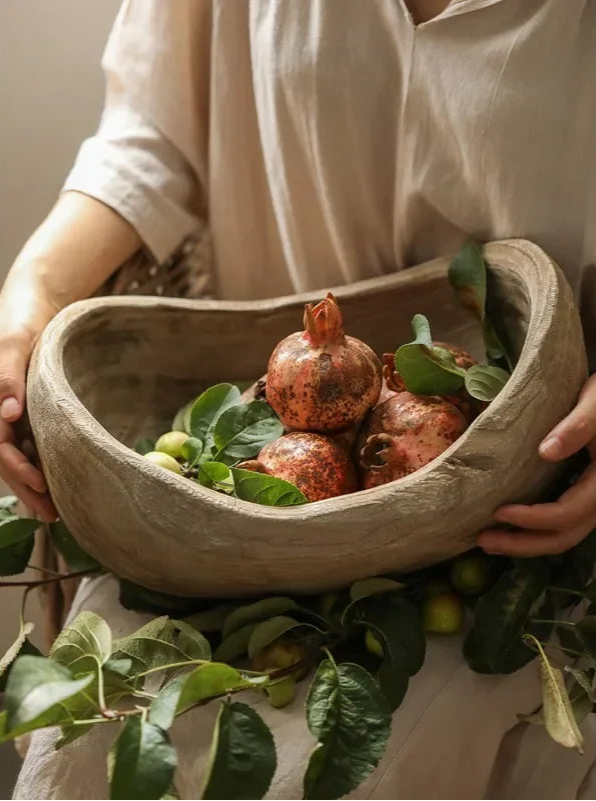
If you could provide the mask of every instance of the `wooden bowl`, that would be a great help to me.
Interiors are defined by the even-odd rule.
[[[492,512],[503,503],[535,501],[554,478],[557,468],[542,462],[536,451],[542,438],[573,406],[587,373],[583,336],[572,294],[560,271],[539,248],[521,239],[489,244],[484,251],[489,264],[493,317],[518,361],[511,379],[495,401],[449,450],[423,469],[395,483],[347,496],[292,508],[269,508],[225,497],[149,463],[130,449],[139,436],[156,436],[169,428],[175,411],[204,388],[220,381],[254,380],[263,373],[275,343],[300,327],[304,302],[322,297],[323,292],[257,302],[215,302],[126,297],[89,300],[71,305],[48,326],[36,350],[28,381],[30,418],[51,492],[63,519],[81,545],[113,573],[158,591],[187,596],[220,597],[287,592],[319,592],[373,575],[407,571],[454,556],[472,546],[475,534],[490,523]],[[411,340],[410,320],[417,311],[429,316],[435,337],[478,351],[479,327],[459,305],[447,281],[447,257],[402,272],[336,289],[348,332],[368,342],[379,354]]]

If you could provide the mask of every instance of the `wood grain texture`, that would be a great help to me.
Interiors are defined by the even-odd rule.
[[[490,407],[447,452],[425,468],[400,481],[374,489],[293,509],[272,509],[221,496],[148,463],[129,448],[139,436],[156,435],[168,429],[175,411],[203,388],[219,381],[254,379],[263,373],[269,354],[278,340],[300,327],[303,303],[321,297],[323,292],[253,303],[171,300],[135,297],[96,299],[71,305],[48,326],[35,352],[29,376],[29,411],[40,455],[57,508],[79,543],[115,574],[160,591],[190,596],[225,597],[255,594],[323,591],[371,575],[409,570],[456,555],[473,545],[475,533],[490,523],[493,511],[503,503],[536,501],[558,470],[542,462],[536,452],[542,438],[573,406],[587,373],[582,331],[571,292],[560,271],[539,248],[521,239],[487,245],[485,253],[490,265],[493,317],[519,360],[511,380]],[[429,316],[435,337],[479,351],[478,325],[459,306],[447,281],[448,259],[440,259],[406,271],[334,290],[342,307],[348,333],[366,340],[379,354],[411,339],[410,320],[415,312]]]

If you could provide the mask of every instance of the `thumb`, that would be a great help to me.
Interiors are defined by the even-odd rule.
[[[569,457],[589,444],[596,436],[596,375],[590,378],[584,387],[577,404],[570,414],[549,433],[540,446],[540,453],[543,458],[549,461],[558,461]]]
[[[30,354],[30,350],[25,343],[10,337],[0,338],[0,418],[8,422],[13,422],[19,419],[23,413],[25,404],[26,378],[26,372]]]

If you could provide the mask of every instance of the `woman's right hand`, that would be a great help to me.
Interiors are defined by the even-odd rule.
[[[25,329],[0,332],[0,477],[36,517],[45,522],[56,520],[57,514],[49,494],[46,482],[42,472],[33,465],[21,450],[14,424],[22,418],[25,408],[26,380],[26,371],[35,342],[35,336]]]

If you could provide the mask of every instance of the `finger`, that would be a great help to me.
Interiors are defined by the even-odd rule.
[[[567,458],[589,444],[596,435],[596,375],[590,378],[586,384],[575,407],[570,414],[553,429],[542,442],[539,450],[542,457],[549,461],[557,461]]]
[[[8,486],[11,490],[25,505],[33,514],[41,520],[46,523],[54,522],[58,516],[57,512],[49,495],[37,493],[26,485],[16,480],[11,475],[5,474],[0,468],[0,477]]]
[[[596,464],[592,463],[576,483],[565,492],[556,502],[552,503],[529,505],[511,505],[500,508],[494,513],[494,518],[497,522],[508,523],[517,527],[532,530],[565,530],[579,527],[583,524],[596,526]]]
[[[16,481],[24,484],[39,493],[46,493],[48,489],[45,479],[40,471],[32,465],[21,451],[16,448],[14,444],[5,442],[0,445],[0,468],[5,474],[12,475]]]
[[[7,421],[12,422],[20,418],[24,410],[25,392],[25,380],[28,357],[26,350],[17,342],[2,340],[0,344],[0,418]]]
[[[503,555],[522,558],[561,554],[569,549],[585,538],[592,529],[591,527],[582,527],[560,532],[546,531],[530,531],[526,530],[510,531],[495,529],[487,530],[481,533],[478,538],[478,546],[490,555]]]

